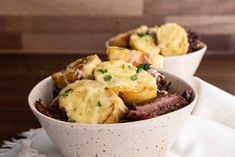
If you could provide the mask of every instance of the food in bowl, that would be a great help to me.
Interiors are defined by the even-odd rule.
[[[64,69],[59,72],[52,74],[52,78],[54,82],[54,98],[49,105],[42,98],[35,102],[36,109],[43,114],[52,118],[73,123],[90,124],[102,124],[128,122],[142,120],[156,117],[182,108],[188,105],[192,100],[193,95],[192,90],[185,89],[183,93],[180,93],[176,91],[168,91],[170,83],[164,75],[159,72],[149,64],[133,64],[123,60],[114,60],[102,62],[100,58],[96,55],[91,55],[77,60],[71,63]]]
[[[145,25],[139,27],[139,28],[123,33],[120,34],[112,38],[108,41],[107,46],[115,46],[140,51],[147,54],[159,55],[166,56],[174,56],[181,55],[199,50],[205,46],[201,41],[195,32],[190,31],[186,31],[183,27],[175,23],[167,23],[159,26],[149,27]]]

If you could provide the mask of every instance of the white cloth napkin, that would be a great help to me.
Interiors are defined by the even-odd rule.
[[[235,97],[232,95],[200,79],[196,77],[186,80],[191,84],[198,90],[199,96],[197,104],[192,114],[188,120],[185,126],[180,133],[175,143],[171,147],[165,157],[235,157]],[[22,134],[26,137],[25,139],[15,140],[11,142],[5,142],[5,146],[12,148],[10,149],[6,149],[0,148],[0,157],[63,157],[60,153],[55,147],[49,138],[46,134],[43,129],[34,129],[29,131]]]

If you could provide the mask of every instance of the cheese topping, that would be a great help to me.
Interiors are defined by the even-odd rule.
[[[110,61],[104,62],[98,65],[94,71],[94,73],[95,79],[105,84],[111,89],[115,91],[120,94],[124,101],[125,102],[129,104],[135,102],[139,102],[156,97],[157,90],[157,86],[156,81],[153,76],[152,76],[147,72],[144,70],[138,73],[135,71],[138,69],[131,64],[121,60],[112,60],[114,61]],[[136,92],[140,95],[137,97],[126,97],[126,94],[135,95],[137,96]],[[107,73],[101,73],[100,74],[99,69],[107,69]],[[108,81],[104,79],[107,76],[111,76],[111,79]],[[140,96],[142,95],[147,94],[144,98]],[[142,92],[147,92],[143,94]]]
[[[66,111],[68,118],[74,120],[79,123],[91,123],[95,124],[108,123],[116,123],[126,114],[128,110],[122,100],[118,96],[115,92],[108,88],[103,84],[97,81],[91,80],[79,80],[67,86],[60,92],[59,103],[60,108]],[[63,93],[67,91],[66,95]]]

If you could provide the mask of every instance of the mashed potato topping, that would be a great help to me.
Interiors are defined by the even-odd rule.
[[[100,64],[95,68],[94,72],[94,76],[96,80],[101,82],[106,85],[111,89],[117,92],[126,104],[140,103],[141,102],[145,101],[154,97],[156,97],[157,93],[157,89],[156,80],[153,76],[146,71],[144,70],[137,72],[137,68],[131,64],[127,62],[120,60],[112,60],[114,61],[110,61],[104,62]]]
[[[73,83],[72,83],[67,86],[60,92],[59,101],[59,107],[66,111],[68,118],[74,120],[79,123],[92,123],[96,124],[109,123],[115,123],[119,121],[128,111],[128,109],[125,105],[121,98],[112,90],[102,83],[98,81],[92,80],[79,80]]]
[[[157,38],[158,44],[161,49],[161,54],[164,56],[172,56],[186,54],[188,51],[189,44],[188,42],[187,33],[184,28],[174,23],[169,23],[162,25],[158,30],[157,34]]]

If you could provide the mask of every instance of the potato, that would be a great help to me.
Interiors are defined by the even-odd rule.
[[[59,107],[66,112],[69,119],[74,120],[78,123],[100,124],[107,123],[116,123],[120,121],[125,115],[128,111],[128,109],[125,105],[121,98],[112,90],[102,83],[98,81],[92,80],[77,80],[77,81],[67,86],[60,92],[59,103]]]
[[[141,64],[151,64],[153,68],[154,68],[158,69],[163,67],[163,58],[161,55],[151,54],[144,53],[140,51],[127,49],[126,48],[122,48],[114,46],[112,46],[107,48],[108,59],[111,60],[121,60],[126,61],[133,64],[135,66],[137,66]]]
[[[159,46],[161,49],[161,54],[164,56],[172,56],[185,54],[188,52],[189,42],[188,44],[187,32],[180,26],[174,23],[169,23],[162,25],[158,30],[157,34],[157,38]]]
[[[109,42],[109,46],[127,47],[129,47],[129,43],[130,35],[136,32],[146,32],[148,28],[146,25],[143,25],[139,27],[140,28],[135,29],[119,34],[116,36],[112,38],[107,42]]]
[[[100,64],[102,62],[98,56],[96,55],[91,55],[77,60],[71,63],[63,70],[52,75],[52,78],[57,86],[62,89],[63,88],[67,85],[77,80],[82,79],[92,79],[93,77],[93,71],[96,65]]]
[[[137,70],[138,69],[131,64],[127,62],[120,60],[112,60],[114,61],[110,61],[104,62],[100,64],[95,68],[94,73],[95,79],[103,83],[108,87],[118,93],[125,103],[126,104],[133,104],[133,103],[137,104],[139,103],[155,97],[157,96],[157,90],[156,79],[154,79],[154,77],[144,70],[143,70],[138,73],[136,72]]]
[[[151,54],[158,55],[160,51],[160,48],[155,44],[155,40],[149,35],[145,33],[135,33],[130,36],[130,45],[132,49],[138,50],[148,54]]]

